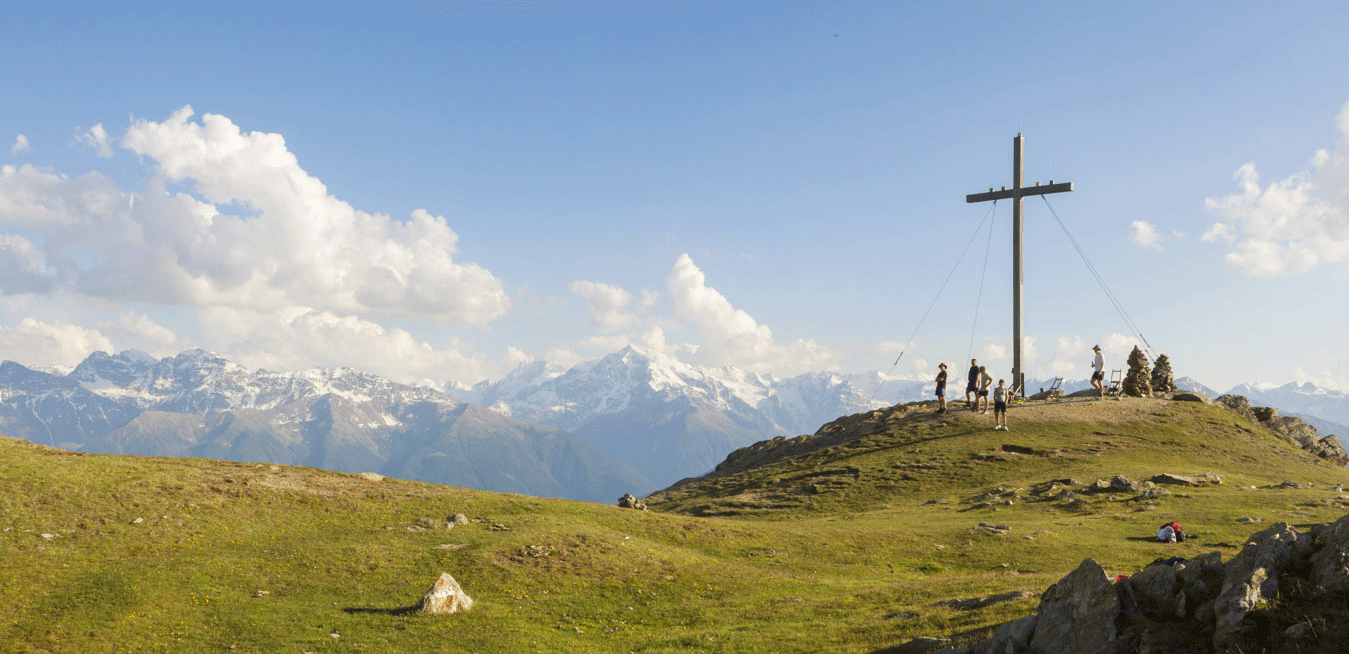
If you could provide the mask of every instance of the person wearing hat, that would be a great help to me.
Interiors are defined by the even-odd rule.
[[[1104,377],[1104,361],[1100,346],[1096,344],[1093,348],[1095,354],[1092,366],[1094,370],[1091,379],[1091,384],[1098,392],[1098,399],[1104,395],[1103,381]]]
[[[944,362],[939,365],[940,371],[935,380],[936,384],[936,388],[935,393],[938,398],[940,407],[937,413],[939,414],[947,412],[946,401],[946,396],[947,366]]]

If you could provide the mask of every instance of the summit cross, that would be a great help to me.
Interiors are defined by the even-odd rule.
[[[1013,200],[1013,232],[1012,236],[1013,254],[1013,389],[1020,388],[1022,396],[1025,396],[1025,379],[1022,364],[1022,308],[1023,288],[1022,265],[1022,237],[1023,233],[1022,200],[1024,196],[1073,191],[1073,182],[1055,183],[1051,180],[1046,186],[1037,181],[1032,187],[1022,187],[1024,167],[1024,139],[1020,132],[1014,138],[1013,161],[1013,185],[1010,190],[1005,186],[996,191],[990,187],[989,192],[966,195],[967,204],[1009,198]]]

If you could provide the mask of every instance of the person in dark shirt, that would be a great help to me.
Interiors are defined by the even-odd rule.
[[[945,413],[947,410],[946,396],[947,366],[944,362],[939,365],[940,371],[935,380],[936,384],[936,388],[935,393],[939,401],[939,407],[938,414]]]
[[[979,367],[976,359],[971,359],[971,366],[968,372],[968,377],[966,391],[966,408],[973,409],[977,408],[978,399],[977,399],[979,375]]]

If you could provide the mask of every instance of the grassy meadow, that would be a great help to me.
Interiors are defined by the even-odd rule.
[[[831,447],[670,492],[644,512],[603,505],[495,493],[269,464],[79,454],[0,437],[0,652],[642,652],[881,652],[919,636],[946,636],[980,629],[1032,612],[1042,591],[1090,556],[1112,575],[1131,573],[1158,557],[1220,551],[1229,559],[1248,535],[1278,521],[1306,525],[1333,521],[1345,513],[1349,472],[1326,465],[1221,408],[1192,403],[1125,399],[1126,414],[1095,421],[1089,411],[1043,420],[1014,407],[1012,432],[990,431],[991,417],[959,411],[939,417],[917,410],[876,420],[872,431]],[[1131,493],[1082,494],[1075,501],[1034,494],[1050,480],[1143,479],[1159,473],[1220,475],[1221,485],[1174,487],[1150,499]],[[476,603],[470,613],[424,617],[409,610],[442,571],[451,573]],[[1029,597],[966,612],[933,603],[1017,591]],[[1163,520],[1179,520],[1198,537],[1174,546],[1148,542]],[[1000,536],[975,529],[981,521],[1010,528]],[[443,522],[457,512],[473,521],[447,530]],[[1275,488],[1284,480],[1312,484],[1308,489]]]

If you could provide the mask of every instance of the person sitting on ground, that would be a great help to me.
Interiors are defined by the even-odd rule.
[[[977,408],[978,401],[977,397],[979,373],[980,369],[976,359],[971,359],[971,366],[968,372],[968,377],[966,391],[966,408],[973,410]],[[973,395],[973,402],[971,401]]]
[[[982,413],[987,414],[989,407],[989,391],[992,381],[991,375],[986,372],[986,367],[979,366],[979,376],[978,395],[976,401],[976,407],[982,402]]]
[[[1160,542],[1174,543],[1175,542],[1184,542],[1186,535],[1179,522],[1169,522],[1162,525],[1159,529],[1157,535],[1157,540]]]
[[[1010,431],[1007,425],[1007,410],[1008,390],[1003,379],[999,379],[993,395],[994,403],[994,412],[996,424],[994,430]]]
[[[947,412],[946,399],[947,366],[944,362],[939,365],[940,371],[935,379],[936,385],[935,393],[939,401],[939,407],[938,414]]]

